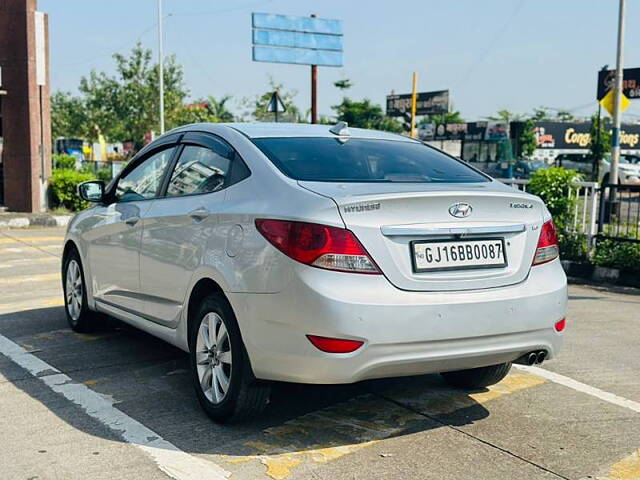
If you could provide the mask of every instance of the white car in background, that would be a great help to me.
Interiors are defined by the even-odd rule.
[[[62,265],[66,312],[71,327],[79,332],[92,328],[96,311],[118,318],[189,352],[195,391],[204,410],[217,421],[234,421],[259,413],[268,401],[270,381],[337,384],[376,378],[440,372],[451,384],[468,388],[486,387],[503,379],[514,361],[531,364],[556,356],[562,344],[567,298],[566,278],[558,258],[557,236],[549,212],[539,198],[507,187],[462,162],[416,140],[388,133],[349,128],[342,122],[335,126],[288,124],[196,124],[175,129],[146,146],[107,187],[97,180],[80,185],[80,195],[95,205],[77,215],[68,226]]]
[[[619,183],[623,185],[629,185],[640,184],[640,156],[632,154],[621,154],[619,163],[618,182],[610,182],[610,171],[611,165],[609,153],[605,158],[601,160],[599,170],[598,181],[604,184],[615,183]],[[557,156],[555,160],[556,164],[562,167],[575,170],[583,174],[588,178],[592,175],[593,167],[593,160],[590,154],[576,153],[565,153]]]

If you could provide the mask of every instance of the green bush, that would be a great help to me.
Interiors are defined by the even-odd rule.
[[[608,240],[601,240],[597,242],[592,258],[593,264],[604,267],[617,268],[640,272],[640,244],[631,242]]]
[[[576,181],[580,180],[580,175],[575,171],[557,167],[553,168],[539,170],[534,173],[528,186],[527,191],[542,198],[550,212],[559,231],[563,231],[568,219],[574,203],[573,199],[569,199],[570,183]]]
[[[560,255],[563,260],[584,261],[588,261],[589,257],[589,249],[586,235],[577,233],[565,233],[559,232]]]
[[[73,211],[81,210],[87,207],[87,202],[81,200],[77,193],[77,185],[81,183],[96,178],[93,174],[79,172],[74,170],[62,169],[57,169],[53,171],[50,181],[50,191],[53,208],[64,208]]]
[[[64,154],[55,154],[52,156],[53,164],[53,169],[75,170],[76,164],[76,158],[70,155]]]

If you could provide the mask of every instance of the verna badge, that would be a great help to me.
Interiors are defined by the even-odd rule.
[[[450,206],[448,210],[451,215],[457,218],[463,218],[468,217],[471,213],[473,209],[471,205],[463,202],[459,202],[454,204]]]

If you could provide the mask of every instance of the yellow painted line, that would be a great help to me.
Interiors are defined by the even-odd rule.
[[[0,278],[0,286],[8,285],[15,286],[19,286],[25,284],[29,284],[41,282],[60,281],[62,275],[58,272],[54,273],[50,273],[32,275],[14,276],[4,277]]]
[[[326,463],[375,444],[383,440],[427,421],[424,416],[370,394],[365,394],[350,400],[307,414],[278,426],[266,429],[256,438],[244,444],[256,451],[254,455],[224,458],[230,465],[258,461],[266,467],[266,475],[275,480],[283,480],[289,477],[294,469],[305,463]],[[469,394],[456,390],[437,388],[425,390],[423,385],[393,395],[395,399],[415,410],[433,415],[444,414],[486,403],[509,394],[545,383],[544,378],[528,373],[514,372],[498,384],[482,392]]]
[[[29,301],[10,303],[0,303],[0,314],[14,313],[15,312],[53,307],[64,306],[64,301],[61,293],[59,296],[39,299]]]
[[[0,269],[6,269],[11,268],[20,267],[20,265],[28,264],[28,265],[44,263],[60,263],[60,259],[56,256],[50,255],[43,255],[45,256],[38,257],[20,258],[8,260],[3,260],[0,264]]]
[[[609,471],[605,476],[597,476],[597,480],[640,480],[640,448],[630,455],[624,458],[612,466]]]
[[[34,251],[41,250],[57,250],[62,251],[63,246],[62,244],[48,245],[43,245],[21,244],[20,246],[3,248],[0,248],[0,254],[11,254],[27,252],[31,255]]]
[[[17,244],[21,243],[23,244],[36,243],[57,242],[61,244],[64,240],[64,236],[41,236],[19,237],[0,237],[0,245],[11,244]]]

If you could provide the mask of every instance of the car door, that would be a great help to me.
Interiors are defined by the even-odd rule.
[[[182,139],[179,153],[172,165],[164,186],[162,198],[156,199],[144,215],[140,262],[141,268],[141,288],[146,300],[145,313],[149,320],[168,326],[175,326],[179,320],[189,283],[195,270],[203,263],[205,255],[214,256],[224,256],[225,236],[219,231],[218,216],[225,200],[226,188],[232,181],[231,171],[235,152],[224,140],[210,134],[189,131]]]
[[[176,144],[167,143],[151,150],[125,170],[110,191],[110,204],[96,207],[97,224],[86,235],[93,290],[96,301],[136,313],[143,314],[144,302],[140,295],[139,261],[140,243],[142,232],[142,219],[161,189],[166,171],[176,150]]]

